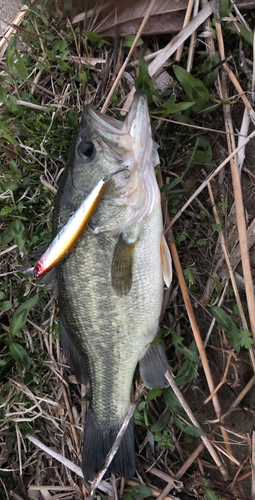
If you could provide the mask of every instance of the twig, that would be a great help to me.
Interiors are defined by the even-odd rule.
[[[19,466],[20,478],[22,475],[22,461],[21,448],[20,435],[18,425],[16,421],[15,423],[15,427],[17,439],[18,450],[19,462]]]
[[[77,466],[63,456],[49,448],[49,447],[43,444],[43,443],[33,436],[27,433],[26,438],[28,439],[32,442],[38,447],[54,458],[74,472],[80,477],[83,478],[83,474],[81,468]]]
[[[246,458],[240,466],[236,472],[233,480],[228,486],[228,489],[231,491],[235,486],[235,484],[239,475],[248,459],[248,457],[246,457]]]
[[[204,347],[205,349],[207,345],[212,331],[214,327],[216,320],[217,319],[213,318],[207,333],[204,343]],[[223,291],[217,305],[219,308],[223,302],[224,298],[228,288],[228,279],[227,282],[225,284]]]
[[[212,0],[208,5],[199,12],[196,17],[194,17],[190,23],[177,34],[154,60],[149,64],[148,70],[151,76],[154,76],[155,74],[169,58],[175,51],[180,45],[183,42],[212,14],[214,3]]]
[[[201,426],[196,419],[188,404],[187,403],[169,371],[167,371],[165,375],[170,385],[174,392],[194,426],[199,429],[202,430]],[[225,480],[229,479],[228,478],[228,473],[213,447],[207,436],[203,435],[202,434],[201,438],[207,449],[211,455],[216,464],[219,468]]]
[[[125,432],[132,417],[141,394],[144,388],[144,384],[140,384],[136,391],[135,397],[129,408],[128,412],[112,447],[105,460],[105,464],[103,468],[98,472],[93,481],[88,499],[89,500],[93,500],[96,490],[98,486],[105,474],[114,457],[118,450],[123,436]]]
[[[208,47],[208,51],[210,56],[213,56],[215,53],[215,47],[214,40],[212,35],[209,35],[206,40],[206,44]],[[210,19],[206,19],[208,20],[205,20],[204,25],[205,31],[209,32],[207,33],[212,33],[211,24],[211,23]],[[204,7],[208,4],[208,0],[201,0],[201,6]]]
[[[227,379],[227,376],[231,360],[232,356],[234,355],[233,351],[230,351],[228,357],[228,359],[226,367],[222,378],[221,381],[215,389],[213,393],[204,401],[204,405],[206,405],[212,398],[215,393],[218,392],[218,391],[223,384],[226,383]]]
[[[159,120],[176,124],[177,125],[181,125],[188,128],[192,128],[200,130],[207,131],[219,134],[226,135],[226,131],[225,130],[221,130],[209,128],[208,127],[200,126],[193,124],[188,124],[180,121],[172,120],[174,119],[165,118],[158,116],[157,117],[151,113],[150,118]],[[238,137],[242,134],[235,133],[234,135]],[[246,135],[242,137],[246,138],[248,136]]]
[[[34,491],[42,491],[46,490],[57,491],[66,491],[66,492],[70,491],[74,491],[74,487],[70,486],[54,486],[50,484],[48,485],[29,485],[29,488],[28,492],[29,494],[29,490]]]
[[[195,48],[195,43],[196,31],[194,31],[191,36],[190,41],[189,51],[188,55],[187,64],[187,71],[190,72],[192,68],[193,61]],[[199,0],[194,0],[194,4],[193,17],[194,17],[197,15],[199,6]]]
[[[16,248],[17,248],[17,247],[16,243],[15,245],[10,246],[12,247],[7,248],[1,252],[0,251],[0,256],[5,255],[3,254],[9,253]]]
[[[167,227],[165,231],[166,233],[178,219],[190,204],[207,185],[220,171],[245,145],[252,139],[255,137],[255,129],[247,138],[243,143],[243,144],[238,147],[217,167],[207,178],[193,194],[177,213],[173,218]]]
[[[46,453],[58,461],[71,470],[83,479],[83,474],[81,468],[77,466],[69,460],[62,455],[52,450],[52,449],[45,445],[35,437],[27,433],[26,438],[28,439],[39,448],[43,450]],[[100,485],[98,487],[100,490],[110,495],[112,495],[112,489],[110,485],[105,481],[101,481]]]
[[[250,390],[254,384],[255,382],[255,375],[253,375],[253,376],[249,381],[244,388],[231,405],[227,411],[222,417],[224,419],[232,410],[236,408],[245,396]],[[222,419],[219,420],[222,421]]]
[[[238,146],[243,143],[244,137],[247,137],[248,132],[250,123],[250,118],[246,107],[245,107],[241,126],[240,131],[240,135],[238,138]],[[243,148],[238,154],[238,163],[239,175],[241,175],[241,170],[242,172],[243,165],[245,158],[245,148]]]
[[[204,449],[204,445],[205,444],[201,443],[199,445],[189,457],[176,474],[175,477],[176,479],[180,479],[186,472],[193,463],[198,457],[203,450]]]
[[[72,410],[70,405],[66,390],[66,389],[63,384],[63,393],[68,414],[71,426],[71,429],[76,447],[77,452],[79,453],[80,449],[78,437],[75,426]]]
[[[183,24],[183,28],[185,28],[188,24],[190,20],[192,10],[194,2],[194,0],[189,0]],[[182,56],[184,41],[178,48],[176,52],[175,60],[178,62],[179,62]]]
[[[250,266],[246,229],[246,225],[240,180],[238,169],[237,157],[235,154],[231,159],[230,163],[231,169],[232,181],[236,206],[236,212],[237,226],[238,230],[242,264],[245,283],[245,287],[250,321],[253,338],[255,342],[255,303],[252,276]],[[235,144],[233,136],[232,137],[233,127],[230,111],[230,106],[224,103],[223,107],[226,129],[228,133],[227,138],[229,151],[233,151],[235,148]],[[226,79],[223,77],[221,81],[223,100],[228,101],[228,95]]]
[[[216,448],[229,459],[231,463],[240,466],[240,462],[231,454],[222,447],[218,442],[214,441],[212,441],[215,447]],[[226,428],[222,428],[221,426],[221,430],[224,430],[227,434]]]
[[[235,437],[239,437],[243,442],[243,443],[248,444],[250,443],[250,439],[249,435],[244,436],[243,434],[238,434],[240,433],[235,432],[228,427],[227,429],[228,433],[229,433],[235,436]]]
[[[162,479],[168,483],[169,485],[171,482],[171,489],[174,488],[181,488],[183,487],[183,483],[175,478],[158,469],[155,467],[148,467],[148,465],[147,463],[143,463],[144,468],[146,473],[149,472],[154,475]]]
[[[125,478],[122,477],[121,479],[120,488],[120,492],[119,492],[121,499],[124,495],[125,487],[125,482],[126,482]]]
[[[203,450],[204,449],[204,445],[202,442],[196,449],[189,457],[187,461],[184,463],[175,476],[174,479],[181,479],[181,478],[197,458]],[[158,498],[158,500],[163,500],[167,498],[168,493],[172,490],[174,486],[172,481],[169,481],[169,482],[164,489]]]
[[[115,89],[117,86],[127,65],[139,39],[147,22],[149,18],[156,1],[157,0],[151,0],[150,4],[147,10],[139,29],[133,43],[127,56],[121,68],[120,69],[116,79],[110,91],[102,108],[102,113],[105,113],[109,105],[110,101]]]

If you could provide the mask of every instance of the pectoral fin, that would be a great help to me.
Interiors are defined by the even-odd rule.
[[[162,233],[160,245],[161,260],[161,264],[163,275],[164,280],[167,287],[169,287],[172,281],[172,260],[171,256],[170,251],[165,238],[163,234]]]
[[[112,276],[112,285],[116,292],[119,296],[123,295],[127,295],[130,290],[132,285],[133,273],[133,266],[136,241],[130,243],[125,240],[122,234],[121,234],[115,247],[113,256],[111,272]]]

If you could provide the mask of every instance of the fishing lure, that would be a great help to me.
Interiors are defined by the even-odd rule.
[[[32,271],[34,278],[40,278],[60,263],[74,247],[84,232],[92,217],[97,207],[104,192],[107,183],[113,175],[115,175],[127,169],[127,167],[124,167],[100,180],[93,190],[87,197],[54,239],[45,252],[36,264]]]

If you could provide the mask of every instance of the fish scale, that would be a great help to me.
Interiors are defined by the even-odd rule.
[[[58,234],[60,220],[66,222],[101,178],[112,174],[124,166],[129,171],[117,173],[108,182],[90,225],[66,259],[56,269],[59,290],[60,332],[65,355],[73,371],[81,382],[90,381],[92,397],[84,429],[83,458],[83,469],[84,477],[91,480],[100,468],[115,439],[128,411],[133,377],[138,361],[147,387],[168,385],[164,375],[168,368],[162,346],[149,346],[157,332],[163,294],[163,274],[168,285],[171,280],[171,264],[170,255],[164,240],[160,197],[154,171],[158,158],[151,134],[146,97],[143,93],[137,92],[129,114],[124,123],[107,119],[89,107],[85,108],[83,117],[72,146],[70,158],[57,193],[53,221],[53,238]],[[108,472],[112,471],[126,477],[132,476],[135,470],[133,424],[131,420]]]

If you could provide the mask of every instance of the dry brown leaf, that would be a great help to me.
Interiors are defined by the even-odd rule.
[[[130,34],[136,34],[139,28],[150,3],[150,0],[129,0],[125,2],[122,0],[110,0],[109,2],[105,1],[105,8],[98,13],[95,26],[91,29],[105,36],[114,36],[118,33],[121,37]],[[146,35],[151,34],[177,32],[182,28],[184,17],[188,2],[188,0],[157,0],[150,17],[143,32]],[[93,20],[95,13],[93,10],[93,3],[89,2],[87,5],[87,12]],[[74,17],[73,23],[78,22],[82,17],[80,13],[79,15]],[[86,14],[84,11],[84,19]]]

